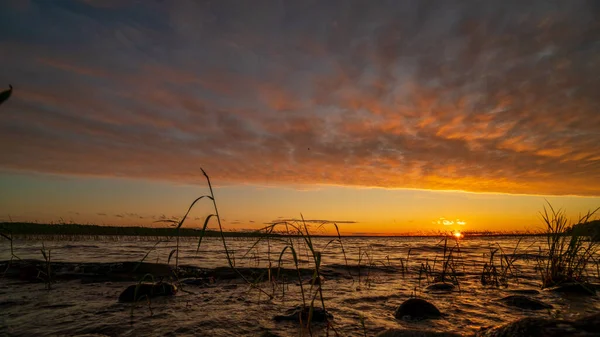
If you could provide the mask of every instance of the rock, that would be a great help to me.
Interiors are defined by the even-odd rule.
[[[499,301],[508,306],[515,307],[523,309],[532,310],[536,310],[551,309],[552,305],[547,304],[538,300],[530,298],[526,296],[520,295],[512,295],[503,298],[499,300]]]
[[[7,300],[9,301],[0,301],[0,309],[13,307],[14,306],[20,305],[26,302],[21,302],[13,301]]]
[[[597,335],[600,335],[600,321],[600,313],[596,313],[591,315],[580,318],[573,322],[573,326],[579,331],[592,331],[597,332]]]
[[[536,337],[582,336],[600,336],[600,312],[592,315],[583,317],[571,322],[570,321],[536,318],[526,318],[500,326],[478,332],[475,337],[523,337],[527,336]]]
[[[600,312],[590,316],[586,316],[572,322],[563,320],[536,318],[531,317],[525,318],[496,327],[479,331],[475,336],[478,337],[548,337],[571,336],[589,337],[592,336],[600,336]]]
[[[429,291],[452,291],[456,288],[455,287],[452,283],[442,282],[438,282],[440,283],[434,283],[426,287],[426,290]]]
[[[395,318],[402,319],[407,316],[411,319],[418,319],[437,318],[443,315],[442,314],[435,305],[423,299],[415,298],[410,298],[402,303],[395,311]]]
[[[389,329],[376,335],[376,337],[461,337],[461,335],[453,333],[443,332],[428,331],[399,329]]]
[[[568,335],[572,332],[572,328],[568,322],[553,320],[553,321],[541,318],[527,317],[513,322],[477,332],[476,337],[546,337],[555,337]]]
[[[577,295],[595,295],[597,286],[592,284],[574,283],[566,283],[547,289],[547,290],[552,292],[568,294]]]
[[[168,277],[173,275],[173,271],[172,267],[166,264],[155,263],[141,262],[123,262],[112,267],[109,274],[118,274],[139,275],[152,274],[155,278],[162,277]]]
[[[285,315],[278,315],[273,318],[276,321],[300,321],[300,317],[303,323],[308,321],[310,307],[301,305],[299,305],[289,310],[288,309]],[[328,312],[320,307],[314,307],[311,322],[324,322],[333,319],[333,315]]]
[[[177,290],[177,286],[167,283],[160,282],[158,283],[141,283],[130,286],[123,291],[120,295],[118,301],[121,302],[134,302],[146,298],[152,298],[160,296],[172,296],[176,294]]]

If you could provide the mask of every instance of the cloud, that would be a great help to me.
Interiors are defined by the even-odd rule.
[[[560,3],[507,1],[480,5],[459,1],[408,1],[385,6],[354,2],[287,2],[277,5],[191,2],[153,3],[132,7],[130,2],[67,1],[59,3],[35,1],[0,23],[7,36],[0,43],[0,61],[10,65],[0,75],[0,83],[12,82],[16,89],[10,102],[3,105],[0,138],[3,169],[82,175],[130,177],[192,183],[203,181],[199,167],[204,167],[216,183],[287,184],[323,184],[543,194],[600,195],[600,100],[595,91],[600,85],[597,38],[600,28],[595,2],[575,1]]]

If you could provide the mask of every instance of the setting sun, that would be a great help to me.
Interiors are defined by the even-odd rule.
[[[462,238],[463,234],[462,236],[462,233],[458,232],[454,232],[453,234],[455,238],[456,237],[458,239]]]

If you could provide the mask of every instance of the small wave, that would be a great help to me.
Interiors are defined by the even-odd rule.
[[[385,302],[389,300],[390,299],[397,299],[402,297],[401,295],[397,294],[392,294],[388,295],[370,296],[361,297],[357,297],[347,298],[341,301],[348,304],[370,303],[379,302]]]
[[[85,244],[77,245],[72,245],[69,244],[65,245],[61,248],[68,249],[85,248],[100,248],[99,246],[95,245],[83,245]]]

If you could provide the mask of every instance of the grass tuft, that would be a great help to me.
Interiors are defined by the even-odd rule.
[[[547,252],[547,258],[544,262],[541,258],[538,260],[541,279],[543,288],[555,286],[566,283],[586,283],[588,280],[588,266],[596,261],[594,257],[598,243],[585,236],[581,235],[577,230],[573,230],[573,225],[569,223],[565,210],[561,209],[555,210],[548,201],[540,214],[543,221],[546,226]],[[587,223],[600,208],[598,208],[593,211],[589,211],[584,215],[579,217],[578,223]]]

